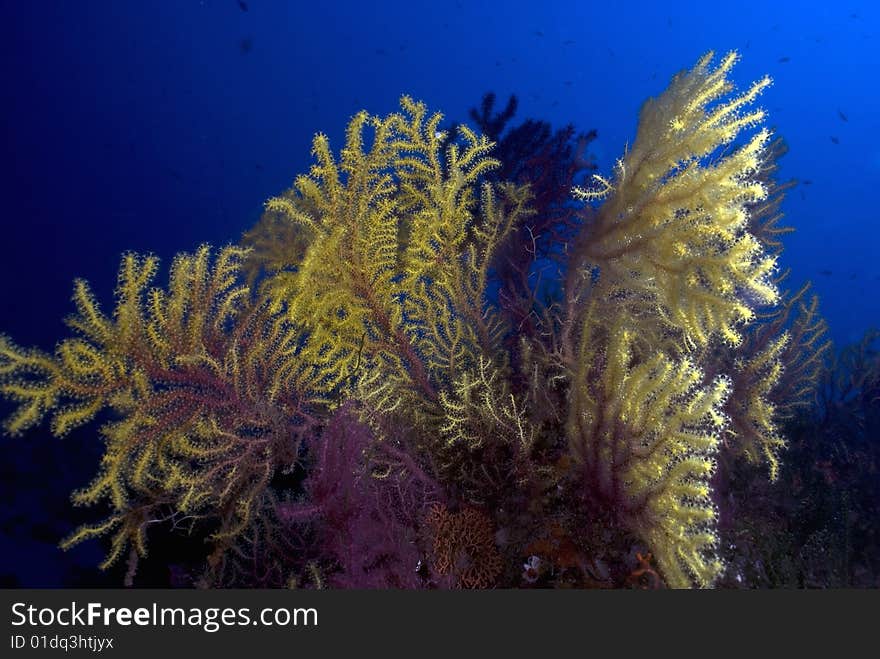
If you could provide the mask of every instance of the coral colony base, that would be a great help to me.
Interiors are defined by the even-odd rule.
[[[103,312],[85,281],[75,283],[72,333],[49,354],[0,338],[0,392],[17,406],[4,425],[15,436],[47,419],[59,438],[84,423],[96,424],[106,448],[96,477],[72,499],[107,512],[103,520],[79,528],[60,543],[63,549],[98,536],[110,538],[104,568],[122,561],[130,585],[153,543],[196,538],[204,542],[202,558],[180,567],[192,586],[405,587],[712,587],[726,570],[718,536],[726,476],[719,464],[762,463],[765,479],[777,479],[785,443],[781,423],[811,400],[827,347],[815,299],[779,291],[779,206],[786,187],[773,178],[783,147],[764,126],[765,113],[752,104],[771,81],[765,77],[737,95],[728,76],[738,57],[731,52],[713,66],[710,52],[641,109],[636,141],[608,176],[577,177],[593,167],[581,157],[592,132],[572,147],[573,132],[542,133],[528,155],[496,140],[513,111],[491,118],[492,97],[474,117],[489,136],[460,125],[455,133],[440,130],[442,116],[406,96],[390,116],[354,115],[339,155],[322,133],[313,138],[314,165],[284,193],[267,201],[262,219],[237,245],[177,255],[165,288],[154,283],[159,263],[153,255],[124,254],[112,314]],[[522,159],[501,163],[493,154]]]

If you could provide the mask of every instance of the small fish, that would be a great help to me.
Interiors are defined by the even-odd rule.
[[[838,114],[841,120],[845,122],[848,122],[848,118],[838,107]]]
[[[564,47],[565,46],[573,45],[577,42],[576,41],[572,39],[568,39],[563,42]]]
[[[571,86],[573,83],[574,82],[570,80],[566,80],[565,82],[564,80],[564,85],[567,86]]]
[[[790,57],[786,56],[784,56],[778,59],[779,64],[780,63],[786,63],[790,61]]]
[[[374,50],[375,54],[380,56],[384,56],[388,53],[382,48],[378,48]]]
[[[543,31],[538,30],[534,30],[536,31],[533,31],[533,35],[537,37],[543,37],[544,35]]]
[[[801,182],[805,185],[810,185],[814,182],[810,179],[805,179]]]
[[[820,274],[826,276],[830,276],[833,274],[832,270],[824,269],[820,271]]]
[[[249,9],[247,3],[242,0],[237,0],[237,3],[242,12],[247,12]]]
[[[253,39],[250,37],[246,37],[240,40],[239,45],[240,53],[243,55],[249,54],[253,48]]]
[[[258,162],[255,166],[256,170],[259,171],[263,171],[264,169],[263,165],[259,163]]]
[[[835,136],[831,136],[830,138],[832,142],[832,143],[836,144],[836,145],[840,143],[839,138]]]

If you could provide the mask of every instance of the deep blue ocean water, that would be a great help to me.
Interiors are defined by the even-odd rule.
[[[361,108],[380,115],[396,109],[398,96],[408,94],[460,121],[487,91],[520,97],[518,120],[532,117],[599,131],[590,148],[604,174],[633,139],[640,103],[663,90],[675,72],[691,66],[707,50],[742,52],[733,76],[742,87],[768,72],[775,81],[760,102],[770,113],[769,123],[790,145],[779,176],[802,181],[785,201],[786,223],[798,230],[787,238],[781,265],[792,269],[791,288],[811,279],[836,344],[855,342],[869,326],[880,326],[880,227],[875,196],[880,188],[880,6],[871,2],[546,2],[298,2],[277,0],[3,1],[0,124],[5,165],[0,180],[3,252],[0,261],[0,330],[21,343],[50,348],[63,334],[73,278],[85,277],[108,305],[121,251],[155,252],[167,263],[176,251],[235,241],[258,219],[264,199],[281,191],[310,164],[310,140],[316,131],[326,132],[338,149],[347,120]],[[84,545],[59,562],[54,542],[68,530],[49,526],[39,538],[20,533],[23,524],[47,505],[34,486],[3,489],[4,526],[0,531],[0,548],[18,585],[58,584],[75,565],[94,565],[99,549]],[[49,472],[58,491],[68,491],[88,478],[62,453],[35,443],[16,447],[1,439],[6,482],[42,483]],[[84,465],[94,464],[94,449],[86,437],[74,438]]]

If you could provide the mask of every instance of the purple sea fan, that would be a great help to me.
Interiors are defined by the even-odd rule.
[[[439,488],[404,450],[394,445],[390,438],[378,443],[369,428],[357,420],[349,405],[345,405],[336,412],[320,435],[306,441],[314,459],[304,485],[307,497],[304,503],[287,503],[279,505],[279,518],[293,524],[313,524],[318,553],[332,567],[326,577],[329,586],[340,588],[420,588],[426,583],[417,570],[423,554],[419,546],[420,535],[419,527],[430,504],[440,500]],[[376,476],[377,467],[381,467],[382,478]]]

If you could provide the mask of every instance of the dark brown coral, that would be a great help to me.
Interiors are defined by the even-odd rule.
[[[433,567],[440,575],[455,577],[458,587],[472,589],[488,588],[494,585],[503,568],[503,561],[495,543],[492,521],[486,514],[474,508],[464,508],[457,512],[451,512],[445,505],[433,505],[427,516],[426,525],[433,539]]]

